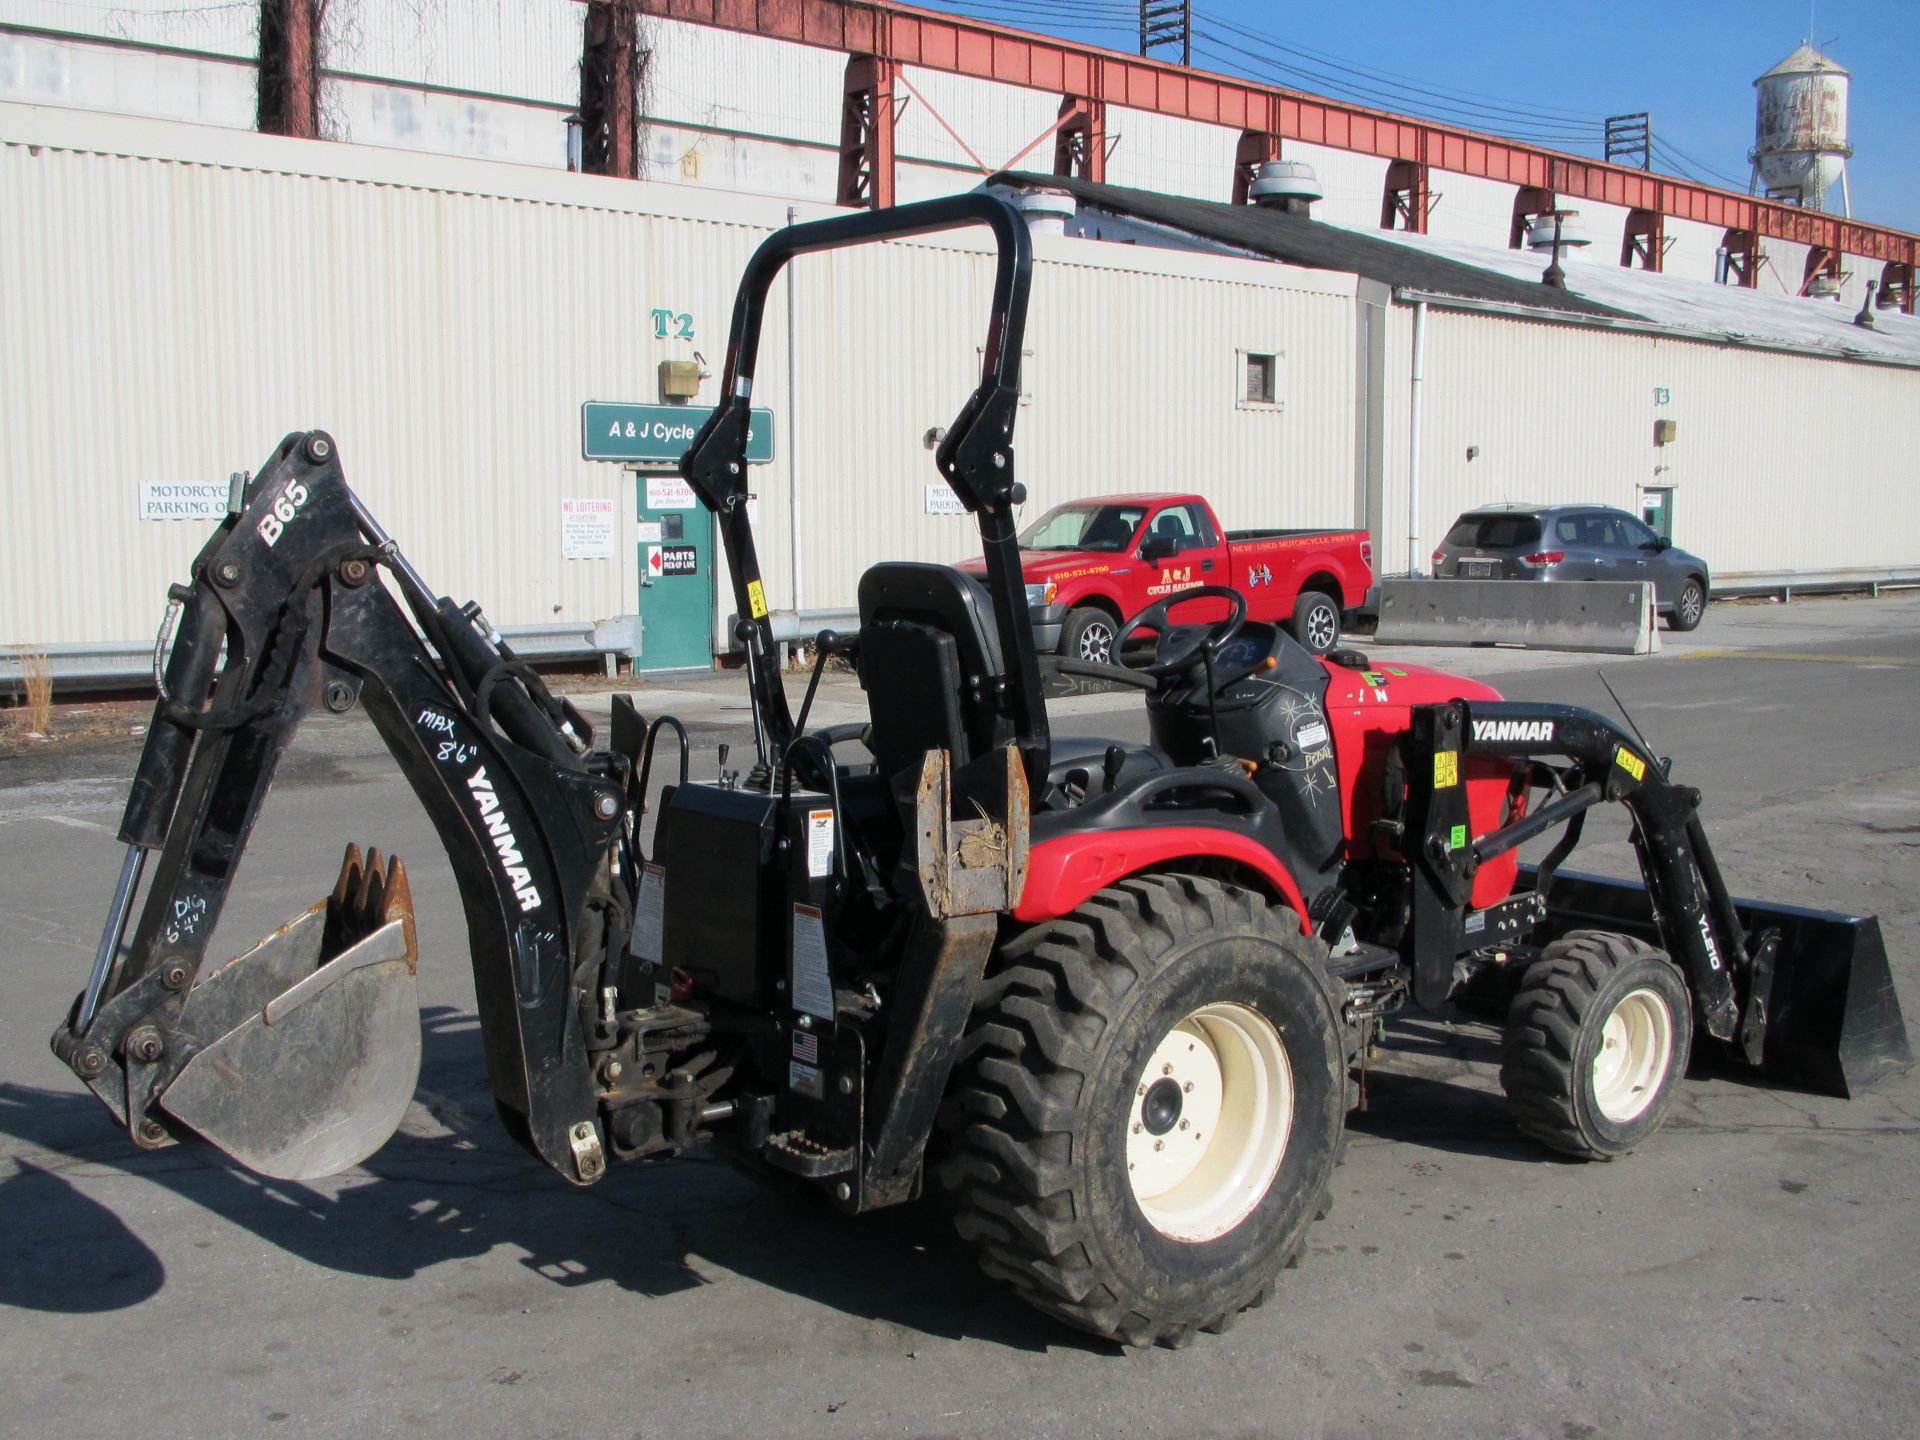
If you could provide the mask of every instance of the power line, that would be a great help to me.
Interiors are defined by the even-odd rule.
[[[1570,122],[1584,126],[1601,124],[1604,116],[1545,107],[1526,107],[1511,105],[1501,98],[1416,80],[1390,72],[1381,71],[1288,42],[1275,35],[1209,14],[1203,18],[1221,29],[1258,44],[1372,82],[1376,87],[1426,96],[1451,103],[1464,101],[1464,109],[1492,113],[1503,113],[1531,120],[1563,124]]]
[[[1433,103],[1412,107],[1401,97],[1330,77],[1306,67],[1288,63],[1228,41],[1206,30],[1195,33],[1204,46],[1235,68],[1247,69],[1249,63],[1269,73],[1294,77],[1319,93],[1344,96],[1387,110],[1417,109],[1437,119],[1547,144],[1575,144],[1598,148],[1604,136],[1602,126],[1575,130],[1560,122],[1538,119],[1521,125],[1516,117],[1491,114],[1467,107]]]

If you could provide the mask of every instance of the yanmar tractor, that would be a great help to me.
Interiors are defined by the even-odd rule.
[[[609,746],[492,632],[479,610],[436,595],[347,487],[332,438],[292,434],[241,492],[194,564],[121,832],[128,850],[92,973],[53,1046],[144,1149],[198,1134],[269,1175],[306,1179],[353,1165],[385,1142],[411,1101],[420,1049],[411,904],[402,865],[350,849],[333,895],[235,959],[209,966],[205,951],[276,765],[307,709],[364,706],[438,829],[463,894],[489,1075],[501,1117],[521,1142],[572,1183],[590,1185],[616,1160],[664,1160],[700,1144],[810,1184],[847,1213],[942,1193],[987,1270],[1061,1320],[1131,1344],[1180,1343],[1262,1302],[1327,1199],[1356,1068],[1386,1014],[1404,1003],[1504,1018],[1503,1080],[1519,1127],[1558,1151],[1599,1159],[1629,1152],[1660,1125],[1690,1057],[1712,1056],[1844,1095],[1911,1061],[1877,921],[1733,900],[1715,866],[1691,791],[1636,737],[1581,708],[1504,701],[1486,685],[1343,652],[1315,660],[1226,589],[1189,589],[1133,620],[1152,648],[1136,668],[1047,663],[1144,691],[1151,744],[1051,734],[1016,546],[1014,428],[1031,259],[1023,221],[999,200],[978,194],[788,227],[759,248],[738,292],[721,404],[685,456],[682,472],[722,525],[753,703],[757,752],[746,776],[689,781],[683,728],[615,700]],[[745,501],[747,421],[766,295],[779,269],[801,253],[973,225],[990,228],[999,250],[982,379],[938,448],[937,469],[979,523],[986,583],[940,565],[879,563],[860,580],[857,636],[825,636],[797,719],[783,690]],[[1561,873],[1588,810],[1609,801],[1628,807],[1644,885]],[[810,732],[806,712],[831,656],[852,659],[871,708],[868,725]],[[679,781],[652,794],[655,741],[677,735]],[[1536,869],[1518,865],[1522,843],[1564,832]]]

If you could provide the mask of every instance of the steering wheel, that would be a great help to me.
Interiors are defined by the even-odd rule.
[[[1209,659],[1239,632],[1247,618],[1247,602],[1240,591],[1226,586],[1206,585],[1180,591],[1143,610],[1124,625],[1110,644],[1113,662],[1138,674],[1158,678],[1179,674],[1204,655]],[[1205,599],[1224,600],[1230,604],[1230,614],[1210,625],[1181,626],[1170,623],[1170,612],[1179,605]],[[1127,666],[1122,658],[1124,642],[1138,630],[1149,627],[1159,633],[1153,663]]]

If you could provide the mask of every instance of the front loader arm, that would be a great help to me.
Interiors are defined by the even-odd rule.
[[[1567,832],[1535,871],[1533,895],[1506,904],[1532,907],[1544,934],[1568,928],[1568,920],[1635,933],[1664,947],[1688,979],[1700,1029],[1752,1066],[1783,1071],[1816,1088],[1846,1094],[1911,1061],[1877,921],[1736,899],[1723,878],[1700,816],[1701,792],[1670,780],[1666,763],[1608,718],[1580,707],[1519,701],[1460,701],[1414,709],[1408,776],[1408,851],[1415,879],[1410,943],[1415,997],[1429,1006],[1446,998],[1454,986],[1473,874],[1478,867],[1559,826]],[[1469,830],[1464,779],[1467,756],[1493,756],[1528,766],[1535,785],[1550,777],[1554,791],[1531,813],[1478,836]],[[1578,840],[1586,810],[1609,801],[1627,807],[1643,886],[1568,875],[1557,887],[1555,874]]]
[[[440,836],[462,893],[490,1080],[503,1117],[535,1154],[578,1183],[597,1178],[605,1163],[583,1038],[577,947],[590,892],[605,893],[610,853],[625,827],[627,800],[606,756],[587,757],[587,726],[482,630],[480,618],[430,594],[346,486],[331,439],[319,433],[290,436],[248,488],[246,502],[196,559],[191,585],[174,589],[184,619],[128,804],[122,835],[129,848],[124,882],[157,857],[130,943],[120,946],[134,885],[122,884],[94,977],[53,1047],[147,1148],[169,1143],[184,1111],[218,1144],[228,1111],[305,1113],[318,1074],[341,1053],[316,1036],[311,1059],[285,1038],[278,1047],[247,1040],[278,1058],[211,1109],[205,1093],[220,1030],[243,1014],[291,1036],[288,1001],[264,981],[214,978],[243,965],[278,973],[301,920],[226,967],[207,967],[205,952],[276,767],[310,707],[344,710],[360,699]],[[357,915],[338,900],[309,930],[327,933],[312,970],[338,965],[356,943],[391,915]],[[328,975],[305,989],[339,991],[333,1008],[357,1014],[374,1005]],[[356,872],[361,901],[373,890],[391,912],[395,879]],[[378,574],[391,567],[431,651]],[[410,917],[404,924],[408,974],[413,966]],[[190,1083],[184,1079],[203,1051],[210,1057]],[[231,1071],[237,1040],[218,1056]],[[388,1065],[387,1056],[368,1054],[364,1067]]]

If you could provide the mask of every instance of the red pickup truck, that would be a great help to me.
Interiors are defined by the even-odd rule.
[[[1362,606],[1373,584],[1371,543],[1368,531],[1275,529],[1223,532],[1208,502],[1198,495],[1141,493],[1102,496],[1060,504],[1029,526],[1018,537],[1039,649],[1105,663],[1120,625],[1150,605],[1184,589],[1205,585],[1230,585],[1245,594],[1251,619],[1283,622],[1301,644],[1317,655],[1337,646],[1344,614]],[[985,572],[977,558],[958,567],[973,574]],[[1209,618],[1194,607],[1177,618],[1198,621]]]

